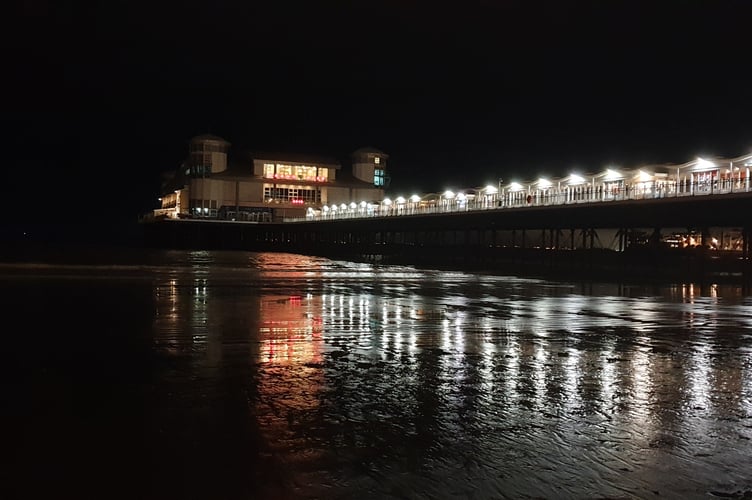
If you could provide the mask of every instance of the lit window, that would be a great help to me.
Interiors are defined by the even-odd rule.
[[[380,156],[379,158],[378,156],[374,158],[375,165],[376,164],[380,164]]]
[[[294,168],[290,165],[282,164],[277,164],[276,167],[276,172],[278,176],[284,176],[281,178],[288,178],[293,175],[292,174],[292,169]]]
[[[384,170],[382,169],[375,169],[374,172],[374,185],[377,186],[384,186]]]

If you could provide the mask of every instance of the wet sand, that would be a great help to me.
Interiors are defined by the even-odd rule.
[[[9,263],[0,266],[6,346],[4,386],[12,465],[3,472],[3,498],[620,498],[674,498],[741,497],[752,492],[752,299],[735,286],[649,286],[556,282],[502,276],[347,263],[293,255],[222,252],[154,252],[149,254]]]

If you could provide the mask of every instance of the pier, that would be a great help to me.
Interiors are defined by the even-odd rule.
[[[548,197],[537,196],[513,206],[494,204],[417,206],[399,211],[394,209],[363,214],[357,212],[264,223],[224,220],[156,218],[143,224],[148,243],[159,247],[290,252],[359,261],[485,269],[526,274],[562,274],[582,276],[641,277],[680,279],[749,281],[752,192],[742,184],[743,188],[691,185],[692,192],[666,191],[664,196],[647,196],[624,192],[593,200],[561,199],[559,195]]]

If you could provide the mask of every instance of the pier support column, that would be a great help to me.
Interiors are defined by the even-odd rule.
[[[752,265],[751,244],[750,240],[752,236],[752,227],[748,226],[743,229],[742,236],[742,272],[745,285],[752,283]]]
[[[704,247],[708,247],[710,246],[711,238],[710,229],[707,227],[703,227],[701,231],[702,245]]]
[[[649,243],[651,247],[658,247],[660,244],[662,237],[661,233],[660,228],[654,228],[649,240]]]

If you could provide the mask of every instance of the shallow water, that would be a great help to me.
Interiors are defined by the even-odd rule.
[[[5,320],[4,391],[7,397],[14,465],[3,472],[6,493],[25,498],[41,495],[110,498],[677,498],[739,496],[752,491],[752,299],[735,286],[644,286],[540,281],[513,277],[348,263],[295,255],[230,252],[125,252],[0,263],[0,285],[6,291],[1,310]]]

